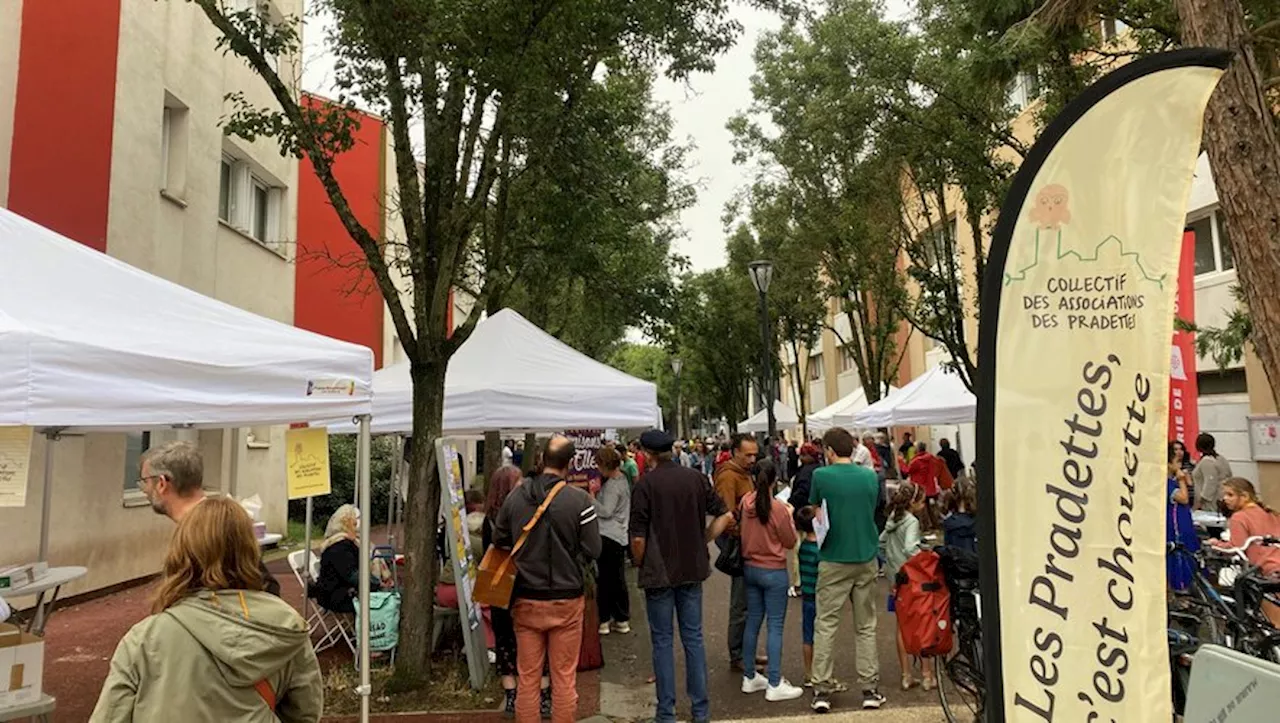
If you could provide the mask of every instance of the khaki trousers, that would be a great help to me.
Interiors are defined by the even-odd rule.
[[[786,551],[786,563],[790,586],[794,588],[800,587],[801,583],[800,579],[798,555],[798,550],[801,543],[801,535],[797,535],[797,540],[796,545]]]
[[[879,681],[879,667],[876,641],[877,621],[876,598],[877,563],[874,559],[864,563],[834,563],[824,561],[820,563],[816,593],[816,614],[812,676],[817,690],[830,690],[834,681],[834,652],[842,614],[846,600],[851,600],[856,636],[856,666],[861,688],[867,690],[877,688]]]

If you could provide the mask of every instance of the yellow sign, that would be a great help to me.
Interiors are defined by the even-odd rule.
[[[286,454],[288,498],[292,499],[328,495],[331,490],[327,429],[321,427],[290,429],[286,431]]]
[[[32,441],[32,428],[23,426],[0,426],[0,507],[21,507],[25,506]]]
[[[1222,73],[1224,55],[1198,50],[1151,57],[1112,73],[1067,107],[1046,130],[1022,168],[1002,212],[993,245],[983,301],[996,307],[981,320],[979,460],[986,459],[982,511],[987,532],[980,532],[983,574],[997,576],[994,592],[984,580],[983,635],[998,636],[1000,655],[989,662],[989,720],[1043,723],[1062,721],[1158,721],[1172,718],[1166,627],[1166,439],[1173,304],[1186,205],[1200,144],[1203,110]]]

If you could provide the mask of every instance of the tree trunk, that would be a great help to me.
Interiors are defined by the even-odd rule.
[[[480,484],[480,488],[487,494],[490,480],[495,472],[502,464],[502,452],[503,442],[499,431],[487,431],[484,436],[484,448],[483,479]]]
[[[396,677],[407,686],[419,686],[424,683],[430,654],[430,635],[433,623],[434,590],[437,572],[435,553],[441,494],[436,457],[435,440],[442,436],[445,367],[443,363],[412,365],[410,371],[413,389],[413,442],[410,461],[408,492],[404,514],[406,571],[400,630],[401,638],[397,654]]]
[[[524,452],[522,462],[522,471],[526,474],[530,473],[534,468],[538,452],[538,442],[536,433],[528,433],[525,435],[524,448]]]
[[[1249,30],[1240,0],[1177,0],[1184,45],[1226,48],[1237,54],[1208,104],[1204,138],[1224,217],[1240,285],[1252,319],[1253,331],[1250,339],[1268,379],[1273,396],[1280,400],[1280,296],[1275,292],[1280,286],[1280,191],[1280,147],[1271,106],[1264,93],[1264,78],[1249,40]]]

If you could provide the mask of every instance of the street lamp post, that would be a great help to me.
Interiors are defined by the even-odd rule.
[[[681,375],[683,363],[679,357],[673,357],[671,360],[671,367],[675,375],[676,381],[676,390],[677,438],[684,439],[683,411],[681,389]]]
[[[752,261],[748,266],[753,285],[758,293],[762,338],[762,352],[763,370],[762,388],[767,418],[767,436],[766,444],[767,458],[771,460],[776,430],[776,421],[774,407],[772,360],[773,355],[770,349],[771,343],[767,305],[767,292],[770,285],[774,268],[772,262],[765,260]]]

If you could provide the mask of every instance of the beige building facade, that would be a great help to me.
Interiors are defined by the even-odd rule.
[[[251,143],[224,137],[220,124],[230,111],[224,95],[237,91],[259,106],[271,105],[267,86],[240,60],[215,48],[216,30],[194,3],[121,0],[70,5],[64,0],[11,0],[0,4],[0,205],[151,273],[252,312],[290,324],[294,320],[294,241],[298,164],[267,138]],[[64,596],[106,588],[156,573],[160,567],[173,523],[154,513],[137,487],[138,456],[147,446],[178,438],[197,443],[205,456],[205,489],[241,498],[260,494],[268,530],[285,532],[284,427],[221,430],[153,429],[131,434],[63,434],[53,447],[50,564],[87,566],[88,576],[63,591]],[[0,508],[0,564],[32,561],[37,557],[46,440],[37,435],[25,508]],[[229,0],[232,5],[268,12],[276,19],[302,16],[303,0]],[[64,152],[80,164],[61,169],[67,184],[44,173]],[[298,78],[297,57],[275,58],[284,78]],[[60,114],[75,119],[69,129]]]

